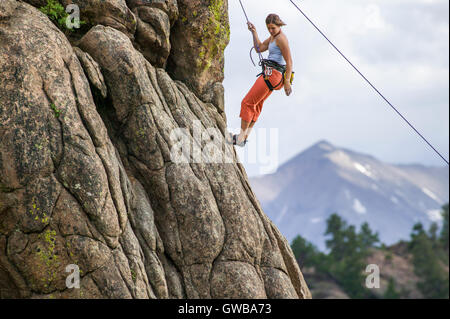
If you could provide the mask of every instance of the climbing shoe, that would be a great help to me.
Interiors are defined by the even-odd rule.
[[[229,133],[229,135],[227,139],[227,143],[229,144],[236,145],[240,147],[244,147],[247,144],[248,140],[246,140],[240,143],[238,143],[238,135],[236,134]]]

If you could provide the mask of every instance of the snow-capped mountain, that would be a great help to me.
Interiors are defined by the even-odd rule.
[[[276,173],[260,177],[252,178],[250,182],[267,215],[272,219],[289,241],[300,234],[323,250],[325,246],[324,234],[326,227],[326,220],[333,213],[338,213],[350,224],[358,226],[366,220],[373,231],[378,231],[382,242],[388,244],[394,243],[401,239],[408,239],[414,223],[421,221],[426,228],[434,221],[439,222],[441,218],[440,214],[441,206],[449,201],[449,167],[428,167],[420,165],[397,165],[384,163],[371,156],[334,146],[328,142],[321,141],[298,155],[280,167]]]

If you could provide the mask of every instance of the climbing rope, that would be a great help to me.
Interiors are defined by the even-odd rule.
[[[438,155],[445,161],[448,166],[450,164],[433,145],[413,126],[390,102],[364,75],[360,72],[358,68],[354,66],[352,62],[330,41],[326,35],[317,27],[299,7],[295,4],[293,0],[289,0],[303,15],[314,27],[333,47],[362,77],[387,103],[414,131],[435,151],[437,155]]]
[[[447,165],[449,165],[449,161],[442,156],[440,152],[415,128],[398,110],[397,108],[393,106],[391,102],[370,82],[348,58],[332,43],[329,39],[309,18],[294,2],[293,0],[289,0],[295,7],[313,26],[332,46],[358,73],[381,97],[410,127],[431,147],[438,156],[442,158]],[[249,21],[248,17],[241,0],[239,0],[241,6],[248,23]],[[256,47],[260,60],[260,64],[263,59],[258,46]],[[252,58],[252,62],[254,63]],[[251,57],[251,50],[250,55]]]
[[[250,22],[248,18],[247,14],[241,0],[239,0],[241,6],[247,21],[248,24]],[[256,50],[259,54],[260,64],[263,59],[263,57],[261,53],[258,45],[256,43]],[[252,62],[255,66],[255,62],[254,64],[251,54],[251,52],[254,48],[253,46],[252,49],[250,51],[250,57],[252,61]]]

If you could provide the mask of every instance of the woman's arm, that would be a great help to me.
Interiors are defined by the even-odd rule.
[[[259,48],[259,52],[264,52],[268,49],[270,41],[270,38],[267,39],[263,42],[260,41],[255,27],[252,23],[249,22],[248,25],[248,29],[252,32],[255,50],[257,51],[257,48]]]
[[[287,38],[284,36],[276,40],[279,47],[284,58],[286,62],[286,64],[285,83],[284,83],[286,94],[289,96],[291,92],[291,87],[290,80],[293,68],[293,63],[290,49],[289,44]]]

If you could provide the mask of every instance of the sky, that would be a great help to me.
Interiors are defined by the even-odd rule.
[[[250,176],[273,173],[280,165],[320,140],[325,140],[337,146],[372,155],[385,162],[406,164],[415,163],[433,166],[446,166],[445,162],[403,121],[336,51],[288,0],[242,0],[250,20],[256,27],[261,40],[270,37],[264,22],[269,13],[277,13],[287,25],[283,29],[289,40],[294,65],[295,77],[292,96],[287,97],[283,90],[275,91],[264,104],[263,110],[245,149],[237,149],[240,158]],[[305,13],[347,57],[380,91],[439,151],[448,160],[449,150],[449,0],[293,0]],[[228,0],[231,32],[230,42],[225,51],[225,97],[228,130],[238,132],[240,125],[240,103],[253,84],[260,69],[251,63],[249,52],[253,44],[251,34],[246,25],[246,21],[238,0]],[[253,58],[257,63],[258,57],[254,53]]]

